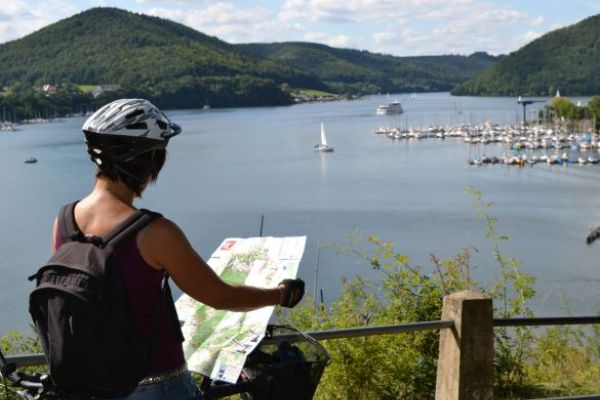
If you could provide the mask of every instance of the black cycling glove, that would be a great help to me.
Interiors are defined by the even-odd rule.
[[[282,292],[282,296],[280,302],[280,306],[285,307],[292,308],[298,304],[302,298],[304,294],[305,290],[305,284],[303,280],[299,279],[285,279],[279,283],[278,287],[283,288]]]

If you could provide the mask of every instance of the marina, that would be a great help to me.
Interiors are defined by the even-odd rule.
[[[379,127],[372,131],[374,135],[384,135],[392,140],[431,139],[460,139],[466,144],[474,146],[478,154],[474,157],[467,160],[470,165],[499,164],[522,166],[540,163],[564,165],[594,165],[599,163],[600,144],[597,136],[589,133],[570,133],[566,129],[537,125],[532,126],[491,124],[490,122],[480,125],[462,125],[454,127],[436,127],[401,129],[385,127]],[[490,155],[486,146],[497,143],[502,144],[502,154]]]
[[[19,130],[19,128],[17,124],[16,123],[6,122],[0,122],[0,132],[14,132]]]

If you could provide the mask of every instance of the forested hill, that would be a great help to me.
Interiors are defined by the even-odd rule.
[[[548,33],[508,56],[497,64],[454,89],[451,94],[465,95],[554,95],[558,89],[562,95],[600,95],[600,14],[588,18],[574,25]]]
[[[172,108],[203,106],[207,102],[216,106],[278,104],[289,102],[289,97],[279,89],[282,83],[300,87],[323,88],[322,83],[314,77],[285,65],[239,53],[234,46],[172,21],[112,8],[94,8],[52,24],[23,38],[0,45],[0,87],[9,86],[17,82],[39,85],[43,83],[104,84],[119,84],[124,95],[144,95]]]
[[[446,91],[472,77],[477,73],[497,62],[499,58],[483,53],[475,53],[469,56],[448,55],[442,56],[398,57],[348,49],[334,48],[320,44],[301,42],[246,44],[236,46],[246,54],[267,58],[318,76],[330,89],[338,92],[357,93],[430,91]]]

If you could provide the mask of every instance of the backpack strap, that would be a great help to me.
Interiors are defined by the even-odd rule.
[[[139,209],[115,227],[115,228],[102,238],[95,238],[94,242],[103,247],[110,245],[114,248],[120,243],[143,228],[154,219],[162,217],[162,214],[145,209]],[[61,243],[83,239],[83,234],[79,229],[75,221],[74,210],[78,201],[64,205],[60,210],[57,217],[57,230]]]
[[[113,230],[103,237],[101,239],[101,245],[104,247],[110,246],[115,248],[122,242],[138,232],[153,220],[162,216],[162,214],[145,209],[137,210],[118,225]]]
[[[78,201],[74,201],[74,202],[64,205],[60,210],[57,217],[57,232],[61,243],[77,240],[81,236],[81,232],[77,228],[74,217],[74,209]]]

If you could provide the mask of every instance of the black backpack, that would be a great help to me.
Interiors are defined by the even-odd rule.
[[[64,392],[85,398],[126,396],[134,391],[139,381],[147,375],[151,367],[159,313],[168,300],[173,305],[167,274],[164,279],[156,310],[152,337],[142,334],[136,326],[128,295],[119,271],[111,257],[116,247],[125,240],[138,232],[151,221],[162,215],[146,210],[138,210],[104,237],[85,238],[77,229],[73,212],[76,202],[62,207],[58,217],[58,231],[63,243],[50,259],[30,280],[36,279],[37,285],[30,295],[29,310],[45,353],[52,381]]]

